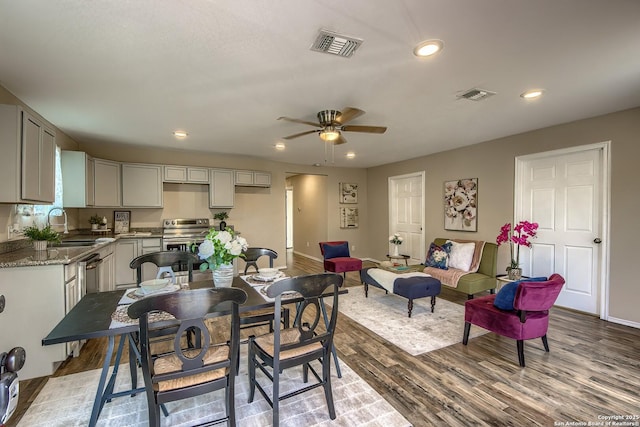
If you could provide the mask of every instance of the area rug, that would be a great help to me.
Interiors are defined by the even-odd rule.
[[[409,422],[342,361],[341,364],[342,378],[337,378],[332,368],[332,387],[337,418],[330,420],[322,387],[280,402],[280,426],[304,427],[321,425],[326,426],[411,426]],[[87,426],[99,377],[100,369],[56,378],[50,378],[19,423],[18,427]],[[224,389],[204,395],[166,404],[170,417],[162,417],[161,426],[190,426],[224,416]],[[257,391],[253,403],[247,403],[248,393],[248,380],[246,362],[246,345],[242,345],[241,368],[236,381],[236,410],[238,426],[270,426],[272,422],[271,408]],[[97,426],[148,426],[148,418],[146,396],[140,393],[134,397],[120,397],[105,405],[98,421]],[[285,380],[281,382],[282,394],[301,384],[302,369],[293,368],[285,371]],[[127,364],[122,364],[119,369],[116,390],[124,390],[130,387]],[[259,375],[258,380],[263,385],[269,384],[265,377]],[[139,380],[142,385],[142,378],[139,372]]]
[[[415,299],[411,319],[407,315],[408,299],[392,294],[385,294],[382,290],[369,286],[369,298],[365,298],[363,287],[350,287],[348,293],[339,296],[339,312],[343,314],[412,355],[417,355],[462,342],[464,324],[464,306],[440,298],[436,299],[435,313],[431,313],[431,297]],[[486,330],[472,326],[470,338],[486,334]]]

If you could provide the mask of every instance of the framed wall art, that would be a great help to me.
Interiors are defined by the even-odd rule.
[[[358,199],[358,184],[350,183],[339,183],[340,203],[345,204],[353,204],[357,203]]]
[[[128,233],[130,230],[130,219],[131,211],[114,211],[114,234]]]
[[[358,208],[346,207],[340,207],[340,228],[344,229],[349,228],[358,228]]]
[[[444,182],[444,230],[477,232],[477,200],[478,178],[469,178]]]

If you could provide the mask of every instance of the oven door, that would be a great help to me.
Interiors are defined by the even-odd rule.
[[[163,250],[166,251],[191,251],[197,254],[197,247],[192,249],[193,244],[199,245],[204,239],[165,238],[163,238]],[[186,263],[177,263],[171,266],[174,272],[184,272],[188,271],[188,267]],[[203,262],[195,262],[193,268],[194,271],[198,271],[200,266]]]

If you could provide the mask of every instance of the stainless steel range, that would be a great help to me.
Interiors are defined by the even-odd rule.
[[[187,250],[189,244],[197,243],[201,243],[210,228],[213,221],[207,218],[198,218],[194,219],[163,219],[163,250]]]
[[[163,234],[162,238],[163,250],[168,250],[191,251],[193,244],[199,244],[203,242],[205,237],[214,222],[208,218],[195,218],[193,219],[163,219]],[[171,267],[176,272],[180,282],[186,281],[187,269],[186,263],[179,263]],[[194,264],[194,280],[198,280],[196,277],[200,263]],[[183,271],[185,274],[178,274]]]

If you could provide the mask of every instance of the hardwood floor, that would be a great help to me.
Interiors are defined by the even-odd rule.
[[[415,426],[457,426],[480,425],[501,426],[562,425],[553,423],[582,422],[586,425],[600,421],[602,416],[630,416],[631,425],[639,425],[640,407],[638,388],[640,381],[640,330],[599,320],[595,317],[560,308],[553,308],[548,336],[550,353],[545,353],[540,339],[525,342],[526,369],[518,366],[515,341],[490,333],[470,340],[468,346],[458,344],[413,357],[344,315],[340,315],[335,340],[338,356],[364,379]],[[105,344],[105,339],[88,341],[78,358],[66,360],[54,376],[100,368]],[[14,427],[49,378],[45,377],[20,382],[20,401],[17,409],[7,426]],[[290,275],[306,274],[323,271],[321,263],[304,257],[288,254],[287,271]],[[467,297],[444,288],[440,297],[463,305]],[[357,273],[347,273],[346,287],[361,286]],[[459,325],[461,339],[463,326]]]

